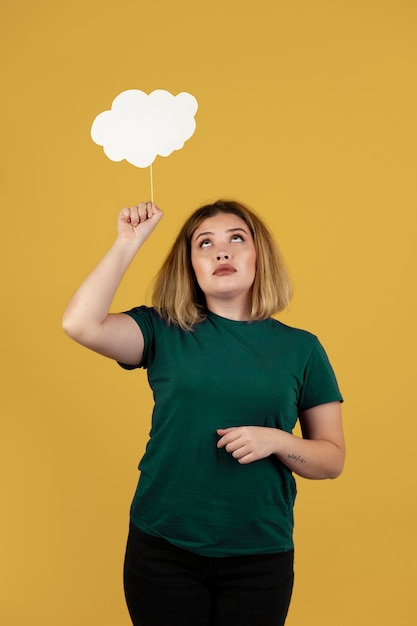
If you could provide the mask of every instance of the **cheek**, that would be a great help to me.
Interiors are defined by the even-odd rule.
[[[247,262],[247,266],[248,272],[250,272],[253,277],[255,276],[256,272],[257,265],[256,258],[256,254],[254,253],[248,258]]]
[[[200,283],[200,281],[204,276],[204,263],[202,259],[196,258],[192,255],[191,258],[191,262],[194,273],[198,283]]]
[[[192,251],[191,254],[191,265],[194,272],[198,271],[197,269],[198,261],[196,258],[195,254]]]

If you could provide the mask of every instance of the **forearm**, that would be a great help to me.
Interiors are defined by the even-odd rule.
[[[89,328],[100,325],[106,318],[109,313],[110,307],[115,294],[125,273],[132,261],[138,249],[137,245],[125,240],[116,239],[114,244],[99,263],[83,282],[70,301],[63,316],[63,327],[69,336],[75,338]]]
[[[336,478],[342,472],[344,463],[344,448],[330,441],[317,439],[312,440],[301,438],[281,430],[277,430],[274,434],[275,441],[274,452],[278,459],[288,467],[293,472],[305,478],[314,479]]]
[[[223,448],[242,464],[252,463],[268,457],[274,455],[292,471],[305,478],[314,479],[335,478],[340,474],[343,468],[345,451],[343,434],[340,426],[339,403],[334,402],[310,410],[314,413],[319,412],[325,425],[320,425],[313,429],[310,423],[310,430],[314,431],[314,436],[301,438],[280,429],[272,427],[254,426],[233,427],[224,429],[218,429],[217,433],[220,437],[216,447]]]

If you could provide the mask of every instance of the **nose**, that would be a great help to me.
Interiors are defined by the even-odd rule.
[[[218,261],[225,260],[229,260],[230,257],[229,256],[228,252],[218,252],[216,256],[217,260]]]

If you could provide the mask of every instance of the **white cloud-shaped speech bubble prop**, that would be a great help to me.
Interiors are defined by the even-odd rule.
[[[110,160],[118,162],[124,159],[138,168],[144,168],[152,164],[157,155],[167,157],[175,150],[181,149],[186,141],[193,135],[196,125],[194,117],[199,105],[195,97],[188,93],[182,92],[175,96],[164,90],[154,90],[149,95],[139,90],[128,90],[120,93],[114,100],[111,109],[100,113],[95,119],[91,128],[91,136],[94,142],[103,147],[104,152]]]

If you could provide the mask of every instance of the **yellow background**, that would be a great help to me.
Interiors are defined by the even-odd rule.
[[[189,0],[92,0],[3,0],[1,12],[1,331],[2,375],[1,410],[0,622],[6,626],[128,626],[122,587],[122,568],[130,502],[137,479],[136,466],[147,439],[151,401],[144,372],[129,373],[70,341],[61,331],[60,318],[71,293],[113,240],[118,209],[149,197],[149,170],[109,161],[89,137],[91,122],[124,89],[188,91],[198,99],[197,131],[181,150],[154,162],[155,197],[167,215],[127,276],[115,302],[115,311],[149,301],[149,285],[183,219],[200,203],[226,196],[244,200],[265,217],[281,245],[296,286],[293,305],[280,319],[318,334],[330,355],[346,400],[344,410],[348,455],[345,472],[337,481],[311,482],[300,480],[296,514],[296,586],[287,626],[394,626],[415,621],[416,539],[415,443],[417,427],[414,403],[416,368],[416,118],[417,4],[412,0]]]

